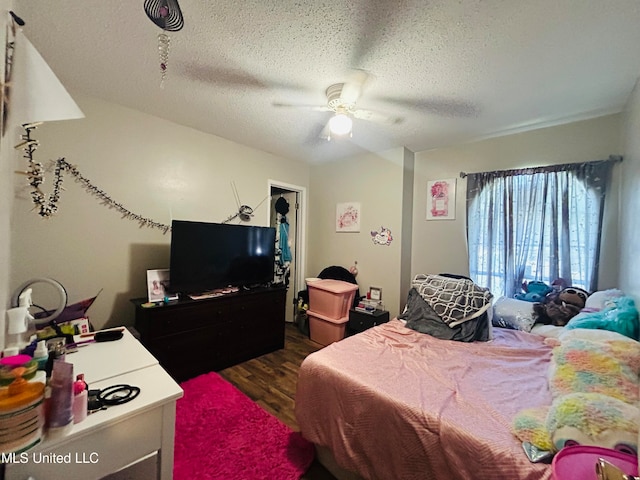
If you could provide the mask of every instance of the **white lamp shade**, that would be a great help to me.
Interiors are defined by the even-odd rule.
[[[345,135],[351,132],[352,126],[352,120],[348,115],[344,114],[335,114],[329,121],[329,127],[331,132],[335,135]]]
[[[12,83],[8,116],[10,124],[17,126],[29,123],[83,118],[84,114],[77,105],[48,65],[21,30],[17,30],[15,38],[15,43],[13,56]]]

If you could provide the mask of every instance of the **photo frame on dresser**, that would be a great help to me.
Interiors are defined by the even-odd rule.
[[[147,270],[147,279],[148,301],[151,302],[160,302],[166,300],[174,300],[178,298],[178,296],[169,293],[170,271],[169,269],[155,269],[153,270]]]
[[[381,301],[382,297],[382,289],[379,287],[375,287],[371,286],[369,289],[370,296],[370,300]]]

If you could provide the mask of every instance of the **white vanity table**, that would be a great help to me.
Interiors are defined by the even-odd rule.
[[[130,402],[88,415],[84,421],[74,425],[69,435],[53,439],[47,439],[25,453],[16,457],[16,461],[5,465],[5,478],[12,480],[51,480],[77,478],[97,480],[120,470],[122,475],[116,474],[118,478],[127,478],[124,468],[146,458],[148,464],[150,458],[157,479],[170,480],[173,476],[173,462],[176,401],[182,396],[182,389],[165,371],[158,362],[126,329],[123,338],[114,342],[93,343],[80,347],[76,353],[67,354],[66,360],[74,364],[74,376],[83,372],[90,389],[101,389],[118,384],[126,384],[140,387],[140,394]]]

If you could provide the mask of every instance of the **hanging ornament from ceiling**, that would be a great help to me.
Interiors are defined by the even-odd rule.
[[[166,32],[175,32],[181,30],[184,25],[184,19],[179,5],[177,0],[145,0],[144,5],[145,12],[150,20],[165,32],[158,34],[159,66],[160,64],[161,80],[160,85],[164,88],[164,82],[166,78],[168,65],[170,42],[170,36]]]

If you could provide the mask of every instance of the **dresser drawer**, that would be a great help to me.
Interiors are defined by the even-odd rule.
[[[102,428],[91,431],[89,435],[77,435],[74,439],[56,447],[43,449],[36,447],[17,456],[17,462],[6,465],[5,480],[25,480],[31,477],[34,480],[81,478],[87,480],[100,478],[161,449],[162,408],[158,407],[107,425]],[[24,463],[18,462],[24,459]]]
[[[229,303],[223,300],[206,304],[194,303],[179,305],[172,305],[142,309],[136,322],[136,327],[142,335],[144,340],[151,339],[186,331],[195,330],[222,322],[229,317],[230,313]]]

